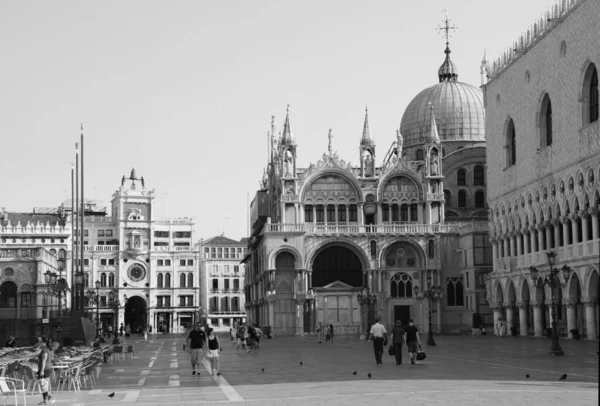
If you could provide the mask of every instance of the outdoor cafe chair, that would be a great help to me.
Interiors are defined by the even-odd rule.
[[[5,406],[9,397],[14,396],[15,406],[18,406],[18,394],[22,394],[23,398],[23,404],[26,405],[26,392],[25,385],[23,380],[16,379],[4,377],[0,377],[0,394],[5,397],[4,404]]]

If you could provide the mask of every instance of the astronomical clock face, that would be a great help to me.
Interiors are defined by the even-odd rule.
[[[146,275],[146,271],[144,267],[142,265],[138,264],[133,264],[128,270],[128,278],[133,282],[138,282],[142,281],[145,277]]]

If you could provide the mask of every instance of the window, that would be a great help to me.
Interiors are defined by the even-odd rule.
[[[459,169],[457,172],[457,185],[462,186],[466,185],[466,170],[462,169]]]
[[[169,236],[169,232],[167,231],[156,231],[155,229],[154,233],[154,237],[161,238],[168,238]]]
[[[330,204],[331,205],[327,205],[327,222],[335,223],[335,206]]]
[[[163,260],[165,261],[165,266],[171,266],[171,261],[172,260],[168,259]]]
[[[166,273],[165,276],[165,288],[170,288],[171,286],[171,275],[170,273]]]
[[[100,277],[100,283],[101,287],[106,287],[107,285],[107,277],[106,273],[102,273]]]
[[[413,288],[412,279],[407,273],[402,273],[398,272],[391,278],[390,289],[390,293],[392,298],[401,298],[412,297]]]
[[[108,262],[108,260],[106,259],[100,259],[100,265],[102,266],[106,266]]]
[[[181,273],[180,276],[180,287],[185,288],[186,286],[186,275],[183,273]]]
[[[108,279],[108,286],[111,287],[115,287],[115,277],[114,273],[110,273]]]
[[[190,288],[194,287],[194,278],[193,273],[188,273],[188,280],[187,284],[188,288]]]
[[[108,265],[110,266],[114,266],[116,262],[114,258],[110,258],[112,259],[108,259]]]
[[[22,292],[21,295],[21,308],[29,308],[31,305],[31,296],[30,292]]]
[[[598,121],[599,116],[599,100],[598,79],[598,75],[597,70],[594,66],[589,89],[589,109],[590,123]]]
[[[225,279],[224,282],[224,288],[225,292],[229,292],[230,288],[230,281],[229,279]]]
[[[374,260],[377,258],[377,242],[375,241],[370,241],[370,251],[371,259]]]
[[[219,286],[218,281],[218,279],[212,279],[212,289],[214,290],[218,290]]]
[[[239,265],[234,265],[234,273],[237,273],[235,274],[239,273]]]
[[[418,221],[418,215],[417,204],[414,204],[414,203],[410,205],[410,220],[415,222]]]
[[[435,258],[435,249],[434,242],[433,240],[429,240],[428,243],[428,256],[430,259]]]
[[[214,275],[218,274],[219,270],[219,265],[215,264],[213,265],[212,266],[212,271],[213,275]]]
[[[105,230],[105,236],[108,237],[112,237],[113,235],[113,230]]]
[[[349,221],[352,222],[357,222],[357,205],[355,204],[353,204],[349,206]]]
[[[387,222],[389,221],[389,205],[387,204],[382,204],[382,221]]]
[[[513,120],[511,118],[508,123],[506,138],[507,166],[511,166],[516,164],[516,132]]]
[[[466,206],[466,193],[464,190],[460,190],[458,193],[458,207],[461,208],[465,208]]]
[[[100,237],[104,237],[104,230],[98,230],[97,232],[97,236]]]
[[[492,248],[487,234],[474,234],[474,263],[476,266],[487,265],[492,265]]]
[[[394,222],[398,222],[399,220],[399,216],[398,205],[396,204],[392,204],[392,221]]]
[[[157,266],[163,266],[164,262],[162,259],[158,259],[160,260],[157,260]]]
[[[233,282],[233,287],[234,291],[238,291],[240,290],[240,286],[239,279],[234,279]]]
[[[180,231],[176,232],[173,232],[173,238],[191,238],[191,232],[187,231]]]
[[[403,222],[407,222],[408,220],[408,205],[404,204],[402,204],[401,207],[401,221]]]
[[[598,73],[595,64],[590,63],[586,70],[584,78],[582,96],[583,94],[583,124],[586,125],[598,121],[599,117],[599,100],[598,77]]]
[[[317,205],[316,208],[316,222],[319,223],[323,223],[324,221],[324,206],[322,205]]]
[[[313,206],[311,205],[306,205],[305,208],[305,222],[309,222],[309,223],[314,221],[313,212]]]
[[[446,294],[447,302],[447,306],[464,306],[464,299],[463,286],[461,280],[458,278],[450,278],[447,282],[447,290]]]
[[[176,247],[189,247],[190,245],[190,243],[188,242],[174,242],[173,246],[174,245]]]
[[[155,240],[154,245],[155,247],[164,246],[168,246],[168,242],[156,242]]]
[[[85,229],[87,230],[84,230],[84,237],[90,236],[89,235],[89,230]]]
[[[104,241],[97,241],[97,244],[100,245],[109,245]]]
[[[163,288],[163,275],[162,273],[158,273],[157,276],[157,287],[159,288]]]
[[[346,222],[347,220],[347,218],[346,205],[342,205],[344,204],[338,206],[338,222]]]
[[[224,267],[224,272],[227,276],[230,272],[230,265],[226,264],[222,267]]]
[[[90,266],[90,260],[86,258],[85,260],[84,258],[84,266]]]
[[[543,148],[552,145],[552,135],[553,131],[552,120],[552,110],[551,101],[548,94],[545,94],[542,100],[541,106],[540,117],[539,124],[540,122],[540,148]]]
[[[169,296],[157,296],[157,307],[162,308],[171,306],[171,297]]]
[[[186,261],[185,259],[181,259],[179,262],[179,266],[186,266]]]
[[[485,195],[483,191],[480,190],[475,193],[475,207],[478,208],[484,208],[485,206]]]
[[[474,175],[473,184],[477,186],[479,185],[480,186],[485,185],[484,170],[483,166],[475,166],[474,171]]]
[[[90,277],[88,272],[84,273],[84,286],[87,287],[91,287],[90,284]]]
[[[188,259],[187,262],[187,266],[193,266],[194,264],[194,260],[192,259]]]
[[[447,208],[451,208],[452,207],[452,203],[451,192],[448,190],[444,190],[444,194],[445,204]]]
[[[100,296],[100,306],[103,307],[107,307],[107,297],[105,296]]]
[[[424,154],[422,149],[418,149],[416,152],[416,159],[417,161],[421,161],[424,160]]]

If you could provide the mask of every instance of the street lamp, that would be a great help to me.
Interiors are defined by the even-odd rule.
[[[99,307],[101,299],[99,294],[99,290],[101,286],[100,281],[96,281],[95,284],[96,291],[92,290],[87,290],[87,294],[89,301],[89,303],[94,304],[95,302],[96,308],[96,338],[101,338],[99,322],[100,324],[99,315]]]
[[[66,280],[61,276],[64,269],[65,262],[65,258],[59,257],[57,260],[57,264],[58,274],[49,270],[44,273],[45,284],[47,285],[47,293],[46,297],[56,295],[58,298],[58,310],[56,330],[57,336],[57,341],[60,341],[60,335],[62,331],[62,295],[69,290]]]
[[[552,251],[546,252],[550,271],[549,275],[545,275],[541,281],[539,270],[534,266],[530,266],[529,270],[531,278],[537,288],[546,285],[550,286],[551,292],[551,302],[552,332],[552,342],[550,350],[550,355],[561,356],[565,356],[559,344],[559,340],[556,313],[556,306],[554,297],[555,293],[555,287],[560,285],[559,273],[562,271],[563,280],[567,281],[571,272],[571,268],[565,264],[561,269],[555,268],[557,254]]]
[[[364,331],[368,331],[370,326],[373,324],[375,303],[377,302],[377,295],[370,293],[370,289],[367,287],[363,287],[357,295],[357,299],[362,309],[366,308],[367,317],[366,318],[367,325],[365,328],[363,325]]]
[[[75,293],[76,300],[81,300],[82,303],[84,298],[80,297],[80,293],[83,286],[84,280],[84,276],[83,272],[80,270],[75,273],[75,278],[74,276],[76,288]],[[77,306],[73,306],[73,309],[78,309],[83,307],[84,306],[78,304]]]
[[[422,292],[419,291],[419,287],[417,286],[414,287],[414,291],[418,300],[428,299],[428,335],[427,346],[435,346],[436,344],[433,337],[432,323],[432,319],[431,302],[439,300],[443,297],[441,287],[432,286],[432,279],[431,270],[428,270],[426,279],[427,283],[427,289]]]
[[[127,297],[128,296],[124,295],[124,302],[122,306],[118,298],[118,290],[114,289],[109,292],[109,305],[114,311],[114,331],[113,329],[114,337],[113,344],[116,345],[120,344],[118,330],[118,312],[119,308],[124,307],[127,302]]]

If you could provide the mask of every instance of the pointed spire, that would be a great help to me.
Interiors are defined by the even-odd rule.
[[[290,105],[288,103],[287,108],[286,117],[284,125],[283,133],[282,138],[282,144],[287,145],[293,145],[295,144],[292,133],[289,120],[289,109]]]
[[[445,19],[442,26],[438,26],[437,30],[440,31],[446,40],[446,47],[445,51],[446,57],[444,62],[438,70],[438,75],[440,83],[444,81],[456,81],[458,77],[458,71],[456,65],[451,61],[450,56],[449,40],[452,35],[452,31],[456,31],[458,28],[456,25],[452,24],[449,18],[447,12],[445,15]]]
[[[439,137],[436,123],[433,108],[433,104],[432,106],[430,102],[431,108],[430,123],[430,127],[429,142],[436,144],[441,144],[440,139]]]
[[[365,111],[365,116],[363,130],[360,146],[367,146],[374,145],[374,142],[371,136],[369,124],[368,119],[368,109],[366,106]]]

